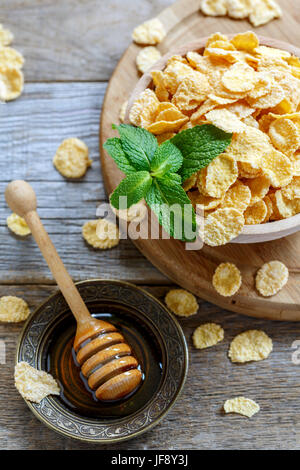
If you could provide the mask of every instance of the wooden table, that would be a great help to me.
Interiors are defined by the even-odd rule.
[[[171,4],[171,0],[112,0],[108,2],[103,0],[1,0],[0,20],[15,33],[14,47],[22,51],[26,59],[25,73],[26,81],[24,93],[17,101],[0,106],[0,295],[15,295],[23,297],[33,309],[57,288],[32,238],[21,241],[8,232],[5,221],[9,213],[3,195],[6,184],[12,179],[23,178],[32,183],[38,195],[40,215],[68,269],[75,280],[100,277],[124,279],[142,285],[162,300],[171,283],[147,261],[128,240],[122,240],[119,246],[111,251],[97,252],[88,248],[81,236],[81,227],[86,220],[95,218],[96,206],[106,199],[100,171],[98,139],[100,109],[107,82],[122,52],[130,41],[130,33],[135,25],[155,15],[163,8]],[[300,323],[279,323],[252,319],[224,311],[199,299],[199,313],[192,318],[181,321],[190,348],[190,365],[188,378],[183,394],[168,416],[153,430],[135,440],[108,448],[118,450],[132,449],[298,449],[300,442],[299,364],[292,360],[293,342],[300,339]],[[6,362],[0,365],[0,449],[94,449],[98,447],[64,438],[49,430],[34,417],[14,388],[13,373],[15,348],[22,325],[10,325],[0,324],[0,343],[6,347]],[[52,158],[61,140],[71,136],[82,138],[89,145],[93,166],[82,180],[75,182],[66,181],[53,167]],[[227,357],[229,342],[240,331],[261,327],[274,341],[274,351],[267,361],[238,366],[231,364]],[[206,321],[220,322],[225,330],[225,340],[216,347],[202,351],[193,350],[191,335],[195,327]],[[237,395],[244,395],[257,401],[262,411],[250,420],[236,415],[225,416],[221,410],[224,400]],[[300,5],[295,6],[293,0],[281,0],[281,5],[292,12],[295,19],[300,22]]]

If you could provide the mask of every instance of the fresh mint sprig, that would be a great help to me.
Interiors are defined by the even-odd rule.
[[[211,125],[196,126],[181,132],[171,139],[163,143],[159,146],[155,137],[145,129],[124,124],[112,127],[118,130],[120,137],[108,139],[104,144],[104,148],[114,160],[119,168],[126,176],[112,194],[110,199],[111,203],[116,209],[120,209],[120,201],[124,202],[124,197],[127,197],[127,208],[144,198],[158,218],[159,222],[172,237],[180,239],[184,241],[191,240],[191,233],[196,230],[196,218],[194,210],[188,197],[182,187],[182,182],[199,170],[207,166],[211,161],[225,150],[231,141],[232,134],[228,134]]]

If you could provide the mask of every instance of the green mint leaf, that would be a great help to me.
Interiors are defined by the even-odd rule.
[[[177,173],[169,173],[162,176],[157,177],[158,180],[163,181],[164,181],[166,185],[170,185],[171,186],[175,184],[179,184],[180,185],[182,184],[182,180],[181,176]]]
[[[194,210],[189,199],[180,184],[174,182],[172,175],[165,175],[165,178],[161,179],[154,179],[152,184],[145,197],[147,203],[156,215],[160,224],[173,238],[182,240],[183,241],[192,241],[195,239],[196,229],[196,218]]]
[[[183,181],[202,168],[206,167],[213,159],[225,151],[225,150],[231,143],[232,134],[228,134],[214,126],[207,124],[200,126],[196,126],[190,129],[184,130],[172,138],[171,141],[181,152],[183,156],[183,163],[180,172]]]
[[[117,209],[121,208],[122,209],[128,208],[134,204],[138,203],[142,199],[145,197],[152,184],[152,179],[148,171],[140,171],[133,174],[131,174],[121,181],[121,182],[111,195],[110,200],[111,204]]]
[[[150,163],[158,147],[157,141],[154,135],[149,132],[145,129],[124,124],[117,126],[113,126],[119,131],[122,147],[131,165],[138,171],[150,171]]]
[[[179,149],[169,141],[166,141],[159,146],[156,151],[150,164],[151,172],[152,176],[160,177],[170,171],[174,173],[178,171],[181,166],[183,161],[183,157]]]
[[[117,165],[120,170],[127,175],[131,174],[136,172],[136,170],[130,163],[122,147],[120,139],[115,137],[116,138],[111,138],[106,141],[103,146],[104,148],[107,152],[113,159]]]

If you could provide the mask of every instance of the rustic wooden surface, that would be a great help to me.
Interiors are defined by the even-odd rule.
[[[126,279],[144,286],[162,299],[170,284],[136,249],[131,242],[122,240],[118,248],[101,253],[89,249],[81,239],[80,231],[83,221],[94,218],[97,204],[106,199],[100,171],[98,147],[98,125],[101,105],[107,81],[121,54],[128,44],[132,26],[154,15],[173,2],[165,0],[112,0],[108,2],[103,0],[2,0],[0,7],[0,21],[11,28],[16,37],[16,46],[25,53],[27,61],[25,70],[27,82],[23,96],[15,102],[0,106],[0,295],[18,295],[26,299],[32,310],[56,289],[40,254],[31,239],[19,240],[9,233],[4,221],[9,212],[4,201],[3,192],[6,185],[12,178],[25,178],[33,184],[39,196],[41,216],[70,272],[76,280],[97,277],[110,277]],[[186,386],[181,397],[169,415],[153,430],[135,440],[108,448],[116,450],[137,449],[298,449],[300,444],[299,366],[292,362],[292,343],[300,338],[300,324],[256,320],[230,313],[199,299],[200,309],[196,316],[181,321],[190,348],[190,368]],[[22,325],[8,325],[0,324],[0,341],[6,345],[6,364],[0,364],[0,449],[94,449],[98,447],[64,438],[49,430],[34,417],[14,388],[13,375],[15,348]],[[80,182],[67,182],[53,169],[51,160],[56,148],[62,139],[72,135],[83,138],[89,146],[94,164]],[[274,350],[268,360],[246,365],[233,365],[227,358],[228,344],[235,334],[250,328],[261,328],[271,336],[274,342]],[[226,339],[214,348],[203,351],[193,350],[191,343],[191,335],[194,328],[204,321],[216,321],[223,325]],[[236,415],[224,416],[221,410],[224,400],[235,395],[243,395],[255,399],[261,406],[261,412],[250,420]],[[295,38],[294,43],[300,47],[299,27],[300,15],[299,6],[291,0],[282,0],[280,4],[290,11],[296,26],[291,32]],[[234,22],[200,17],[203,30],[208,24],[216,30],[228,30]],[[274,37],[282,27],[280,22],[273,22]]]

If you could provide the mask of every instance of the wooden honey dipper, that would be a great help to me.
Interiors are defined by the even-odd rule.
[[[97,398],[102,401],[111,401],[118,400],[132,393],[140,384],[142,377],[142,373],[138,368],[138,361],[133,357],[131,349],[122,335],[112,324],[92,317],[72,280],[49,237],[36,211],[37,205],[36,196],[32,187],[24,181],[19,180],[11,182],[7,187],[5,194],[6,200],[11,210],[25,219],[39,248],[45,259],[57,283],[77,322],[77,328],[74,343],[74,348],[77,360],[81,367],[81,371],[88,382],[89,387],[94,391]]]

